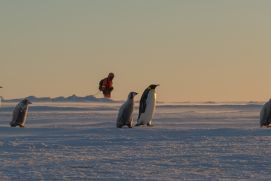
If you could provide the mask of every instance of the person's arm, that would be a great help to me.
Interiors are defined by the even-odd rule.
[[[106,77],[103,81],[102,85],[102,89],[104,92],[107,88],[107,80]]]

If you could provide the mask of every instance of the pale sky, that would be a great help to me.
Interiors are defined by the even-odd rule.
[[[5,88],[0,90],[0,95],[6,98],[19,98],[31,95],[50,97],[76,95],[83,96],[96,93],[99,80],[105,77],[111,71],[115,73],[113,99],[120,100],[125,99],[130,91],[136,91],[140,93],[151,83],[158,83],[162,86],[157,88],[158,100],[163,101],[262,101],[271,98],[271,25],[270,21],[271,13],[271,0],[266,0],[0,0],[0,85]]]

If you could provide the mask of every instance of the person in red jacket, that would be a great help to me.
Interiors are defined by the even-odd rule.
[[[114,73],[110,73],[109,72],[108,77],[105,78],[100,81],[99,86],[99,90],[103,92],[104,98],[111,98],[111,93],[113,89],[113,83]]]

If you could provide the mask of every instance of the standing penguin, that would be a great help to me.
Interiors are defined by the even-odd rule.
[[[132,116],[134,105],[134,97],[138,94],[135,92],[130,92],[127,99],[125,103],[120,107],[117,119],[116,126],[117,128],[121,128],[126,125],[130,128],[132,128],[132,124],[133,120]]]
[[[158,84],[152,84],[148,87],[147,87],[143,93],[141,98],[140,101],[139,113],[136,126],[143,125],[151,126],[152,124],[152,117],[153,117],[156,105],[156,97],[155,88],[160,85]]]
[[[1,104],[2,100],[1,101],[2,97],[0,95],[0,106],[1,108]],[[1,85],[0,88],[3,88]]]
[[[12,127],[16,127],[17,125],[22,128],[23,128],[26,122],[26,119],[28,111],[28,105],[31,104],[32,104],[28,99],[24,99],[18,103],[13,112],[13,117],[11,123],[10,121],[10,126]]]
[[[260,113],[260,125],[261,127],[265,126],[267,127],[271,127],[271,98],[269,101],[264,104]]]

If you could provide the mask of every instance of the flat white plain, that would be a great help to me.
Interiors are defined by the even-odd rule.
[[[15,104],[9,103],[2,103],[0,110],[0,180],[215,180],[219,179],[230,180],[248,179],[253,180],[271,180],[271,130],[264,128],[259,128],[259,114],[262,104],[211,104],[184,104],[162,103],[158,105],[153,121],[154,127],[147,127],[125,128],[119,129],[115,128],[117,114],[120,104],[116,103],[35,103],[30,106],[26,128],[22,129],[9,127],[12,111]],[[134,112],[135,120],[137,116],[138,106]]]

